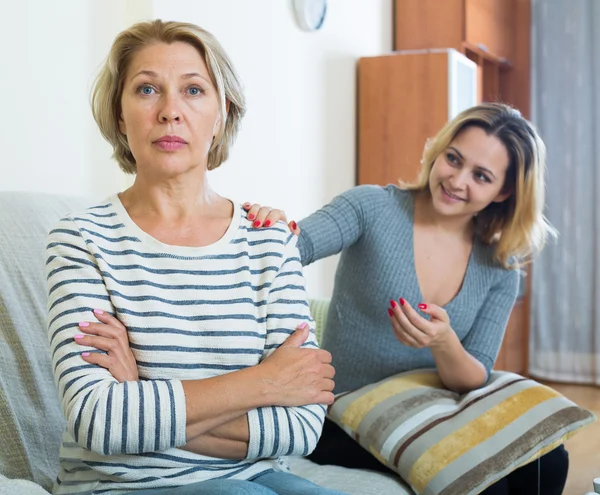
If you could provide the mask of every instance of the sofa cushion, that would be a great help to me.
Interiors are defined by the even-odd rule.
[[[311,299],[309,302],[311,315],[314,320],[315,324],[315,335],[317,339],[317,342],[321,343],[325,327],[330,303],[330,299]]]
[[[512,373],[494,371],[485,387],[461,396],[444,388],[435,370],[418,370],[397,375],[347,394],[340,395],[330,409],[329,416],[360,444],[383,463],[400,474],[419,495],[463,495],[476,494],[522,465],[530,462],[558,446],[580,428],[594,421],[595,417],[591,412],[579,407],[551,388]]]
[[[44,256],[46,234],[51,227],[64,213],[84,207],[83,200],[36,193],[0,192],[0,444],[0,474],[8,478],[21,478],[33,481],[49,490],[58,472],[58,451],[64,425],[51,369],[46,332],[46,308]]]
[[[314,463],[307,459],[299,457],[291,457],[286,459],[292,472],[297,475],[310,480],[319,485],[327,488],[337,490],[350,495],[414,495],[413,491],[403,483],[399,477],[374,471],[354,469],[328,465],[324,466]]]

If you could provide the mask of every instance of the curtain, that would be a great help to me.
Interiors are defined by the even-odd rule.
[[[600,384],[600,233],[600,0],[534,0],[532,4],[532,120],[538,128],[547,148],[547,186],[546,197],[547,217],[560,233],[557,241],[547,245],[532,267],[530,374],[548,380],[578,383]]]

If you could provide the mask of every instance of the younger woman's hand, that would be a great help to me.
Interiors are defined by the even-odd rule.
[[[96,308],[93,313],[99,323],[84,321],[79,323],[80,333],[74,336],[75,341],[80,345],[106,351],[106,354],[94,352],[82,352],[82,359],[91,364],[95,364],[107,369],[112,374],[114,378],[120,382],[139,380],[137,364],[130,347],[126,328],[116,317]]]
[[[436,305],[420,303],[418,307],[421,312],[429,315],[429,319],[422,316],[404,299],[400,297],[399,304],[395,300],[390,301],[390,307],[388,311],[396,337],[401,343],[410,347],[417,348],[433,347],[442,345],[446,342],[449,335],[453,332],[447,312],[442,308]]]
[[[243,207],[247,212],[247,218],[252,221],[255,228],[272,226],[279,221],[287,222],[287,216],[283,210],[273,209],[267,206],[262,206],[258,204],[244,203]],[[300,235],[300,229],[295,221],[290,221],[288,224],[290,231],[296,235]]]

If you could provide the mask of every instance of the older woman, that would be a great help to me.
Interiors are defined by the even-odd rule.
[[[225,52],[209,33],[191,24],[155,21],[135,25],[117,36],[93,93],[93,111],[101,131],[114,148],[114,157],[124,171],[136,174],[132,187],[85,211],[67,215],[50,233],[47,247],[48,327],[54,371],[67,424],[61,454],[61,469],[53,493],[152,493],[157,490],[172,493],[324,494],[333,493],[289,473],[275,459],[279,456],[312,452],[320,435],[326,406],[333,401],[331,355],[316,346],[295,237],[279,224],[265,230],[253,230],[239,205],[215,193],[208,184],[207,171],[218,167],[227,157],[245,109],[239,81]]]

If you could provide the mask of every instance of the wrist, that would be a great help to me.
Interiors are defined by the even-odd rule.
[[[275,378],[267,367],[261,363],[255,366],[246,369],[243,371],[247,372],[249,383],[254,389],[256,393],[256,403],[253,408],[270,406],[276,404],[278,391]]]
[[[430,346],[431,352],[440,352],[447,353],[451,352],[455,348],[457,343],[460,345],[460,342],[454,331],[449,327],[444,333],[439,335],[437,339]]]

